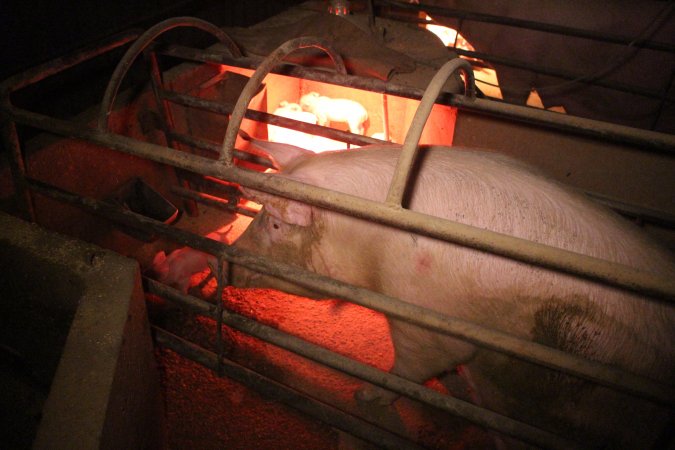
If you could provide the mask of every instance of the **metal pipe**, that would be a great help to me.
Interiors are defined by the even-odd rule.
[[[170,134],[173,139],[196,148],[204,150],[216,157],[220,154],[220,144],[192,137],[181,133],[171,132]],[[264,168],[274,168],[273,165],[269,159],[248,152],[234,149],[234,158],[256,164]]]
[[[280,46],[266,57],[256,70],[243,89],[234,108],[228,124],[222,146],[219,163],[226,167],[233,166],[232,154],[238,131],[245,114],[248,105],[253,97],[257,92],[263,80],[274,66],[275,66],[289,54],[294,51],[304,48],[312,47],[321,49],[327,53],[335,65],[338,72],[342,74],[347,74],[342,57],[334,51],[326,42],[318,38],[310,37],[291,39]]]
[[[73,54],[57,58],[23,72],[16,74],[5,80],[0,85],[0,94],[8,97],[10,93],[36,83],[70,68],[122,46],[136,39],[141,31],[135,30],[131,30],[126,32],[116,35],[106,40],[101,44],[83,50]]]
[[[544,127],[553,128],[563,131],[595,138],[605,141],[634,146],[634,150],[655,151],[675,156],[675,135],[634,128],[605,122],[552,112],[540,109],[520,106],[498,101],[487,100],[478,98],[472,102],[467,101],[461,96],[454,95],[449,102],[451,106],[457,106],[460,110],[490,115],[497,117],[507,117],[512,120]]]
[[[603,195],[591,192],[585,191],[584,194],[593,200],[610,208],[622,215],[637,219],[641,222],[651,223],[662,227],[675,229],[675,215],[662,211],[642,207],[630,204],[607,197]]]
[[[176,17],[160,22],[149,29],[135,41],[122,58],[115,69],[107,87],[100,107],[98,119],[98,128],[105,131],[109,125],[109,119],[118,90],[124,77],[134,61],[152,41],[162,34],[172,29],[179,27],[187,27],[196,28],[209,33],[216,37],[229,51],[232,56],[236,57],[241,56],[241,52],[232,39],[222,30],[209,22],[199,19],[191,17]]]
[[[423,11],[430,15],[458,18],[461,19],[510,26],[587,39],[644,48],[666,52],[675,53],[675,45],[669,43],[649,41],[643,39],[637,40],[633,37],[613,35],[593,31],[525,20],[479,13],[430,5],[405,3],[391,0],[376,0],[376,3],[393,6],[406,10]]]
[[[217,355],[193,344],[160,328],[153,326],[152,330],[158,344],[171,350],[214,371],[219,367],[226,376],[251,388],[263,394],[266,398],[283,403],[323,422],[367,441],[379,447],[390,449],[401,449],[418,450],[422,448],[404,438],[327,404],[317,400],[232,361],[221,357],[219,363]]]
[[[502,256],[515,260],[570,274],[671,302],[675,299],[675,280],[666,279],[623,265],[541,244],[444,219],[325,189],[277,176],[249,171],[234,166],[223,167],[212,160],[154,144],[137,141],[131,138],[82,127],[73,123],[12,107],[7,112],[14,121],[66,136],[81,138],[97,144],[162,163],[227,180],[242,185],[331,210],[366,219],[423,235]]]
[[[458,48],[452,48],[451,51],[460,55],[510,67],[518,68],[549,76],[570,80],[581,83],[590,84],[611,89],[617,91],[638,95],[647,98],[662,100],[664,96],[663,92],[647,89],[640,86],[629,85],[601,78],[589,78],[583,74],[577,74],[557,69],[549,69],[543,66],[509,58],[489,54],[480,52],[465,50]],[[542,86],[536,89],[540,92],[549,88],[546,86]],[[552,85],[551,88],[556,88],[556,85]]]
[[[240,207],[221,198],[178,186],[172,186],[170,191],[179,196],[226,212],[233,212],[251,217],[256,217],[257,212],[249,209]]]
[[[121,224],[153,231],[179,243],[211,254],[224,256],[229,262],[294,283],[313,291],[325,294],[327,298],[341,298],[360,305],[432,330],[458,338],[495,351],[546,367],[557,370],[663,404],[675,405],[675,388],[608,366],[525,340],[469,322],[451,317],[378,293],[354,286],[280,262],[270,260],[219,242],[187,232],[110,204],[79,196],[30,179],[31,188],[47,196],[76,205]]]
[[[223,310],[222,317],[223,323],[231,327],[332,368],[439,408],[477,424],[546,448],[568,449],[578,447],[577,444],[548,432],[443,394],[397,376],[363,364],[294,336],[264,325],[240,315]],[[215,306],[190,296],[182,294],[176,290],[149,279],[145,279],[150,292],[167,299],[181,307],[216,320]]]
[[[432,79],[427,88],[418,107],[408,130],[389,188],[386,200],[387,205],[401,207],[403,198],[419,146],[419,141],[435,101],[448,78],[459,69],[463,70],[465,78],[465,96],[471,101],[475,100],[476,94],[475,80],[472,68],[468,61],[457,58],[445,63]]]
[[[150,74],[151,86],[157,107],[159,115],[161,127],[168,146],[182,151],[181,147],[174,142],[171,136],[171,130],[175,130],[175,122],[170,107],[169,102],[163,100],[160,94],[163,85],[161,72],[157,56],[154,52],[146,52],[145,56],[150,66]],[[195,217],[200,213],[196,204],[193,200],[187,199],[183,203],[189,216]],[[175,169],[180,185],[188,190],[190,186],[185,177],[184,171]]]
[[[256,121],[266,123],[270,125],[279,126],[315,135],[363,146],[365,145],[382,144],[387,142],[378,139],[349,132],[309,123],[264,112],[255,110],[247,109],[244,116],[245,118]],[[169,91],[163,91],[162,98],[178,104],[224,115],[231,115],[235,105],[226,103],[220,103],[205,99]]]
[[[470,103],[462,102],[462,96],[444,92],[439,95],[437,103],[456,107],[462,111],[469,111],[498,117],[582,136],[600,139],[607,142],[635,146],[636,151],[653,151],[675,153],[675,136],[668,134],[618,125],[606,122],[556,113],[550,111],[495,101],[480,99]],[[415,99],[421,99],[424,90],[394,84],[375,79],[371,79],[349,75],[343,75],[288,65],[274,68],[273,73],[277,73],[322,82]],[[220,54],[204,52],[171,46],[172,51],[167,50],[165,54],[178,55],[185,58],[192,57],[196,60],[247,68],[256,68],[260,61],[252,58],[232,59]]]

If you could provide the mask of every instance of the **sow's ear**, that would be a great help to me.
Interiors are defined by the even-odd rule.
[[[295,201],[287,199],[271,194],[249,188],[239,187],[245,197],[263,205],[269,214],[288,224],[306,227],[310,225],[312,220],[312,210],[311,206]]]

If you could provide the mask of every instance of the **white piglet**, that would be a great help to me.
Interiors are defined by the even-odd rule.
[[[316,92],[311,92],[302,96],[300,100],[300,105],[304,111],[312,112],[317,118],[318,124],[324,126],[331,122],[340,122],[347,123],[351,133],[364,135],[364,123],[368,118],[368,114],[365,108],[361,104],[354,100],[339,98],[331,98],[323,96]]]
[[[176,288],[182,292],[187,294],[192,275],[203,271],[209,268],[215,272],[217,261],[213,255],[188,247],[183,247],[173,251],[167,256],[164,251],[159,251],[153,259],[152,265],[147,274],[152,278],[160,282]],[[207,234],[208,238],[219,241],[223,240],[223,234],[216,232]]]

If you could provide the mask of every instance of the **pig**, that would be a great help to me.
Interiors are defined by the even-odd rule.
[[[671,305],[593,282],[305,204],[244,187],[243,194],[264,206],[234,246],[442,313],[601,362],[672,385],[675,381],[675,311]],[[666,278],[675,276],[674,256],[647,238],[638,227],[565,186],[512,159],[494,152],[435,146],[421,147],[405,206],[411,210],[638,268]],[[421,383],[461,364],[469,370],[484,407],[535,425],[556,431],[588,444],[606,443],[611,448],[647,448],[662,429],[667,412],[654,404],[479,347],[393,318],[388,318],[396,358],[390,373]],[[269,153],[280,174],[274,175],[380,202],[384,202],[401,147],[395,144],[370,146],[354,151],[338,151],[316,154],[294,146],[267,146],[265,142],[253,141],[260,149]],[[293,284],[236,266],[232,268],[234,286],[274,288],[317,299],[322,296]],[[388,404],[397,398],[393,393],[367,384],[356,393],[358,401]]]
[[[183,293],[187,293],[189,288],[192,275],[203,271],[209,268],[216,274],[217,260],[213,255],[188,247],[183,247],[173,251],[167,256],[164,251],[160,251],[154,256],[152,264],[147,273],[151,278],[180,290]],[[208,238],[219,241],[224,240],[224,234],[219,232],[212,232],[207,235]]]
[[[304,111],[312,112],[317,118],[318,124],[324,126],[331,122],[346,122],[351,133],[364,135],[364,123],[368,118],[368,114],[365,108],[359,103],[353,100],[340,98],[331,98],[323,96],[316,92],[311,92],[302,96],[300,100],[300,105]]]
[[[533,89],[539,94],[545,108],[560,106],[569,114],[618,124],[670,133],[675,133],[675,107],[671,76],[675,68],[675,59],[671,53],[642,48],[638,45],[621,45],[501,25],[464,20],[459,31],[478,52],[525,62],[561,72],[576,74],[585,79],[598,79],[650,90],[665,98],[650,98],[580,82],[548,76],[497,63],[491,63],[496,71],[503,97],[507,102],[524,105]],[[675,45],[675,16],[672,2],[653,1],[559,0],[424,0],[425,5],[436,6],[581,29],[608,35],[628,36],[636,41],[643,39]],[[433,17],[440,24],[457,29],[459,20],[438,15]]]

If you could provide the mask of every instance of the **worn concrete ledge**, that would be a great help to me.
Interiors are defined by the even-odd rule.
[[[33,446],[37,449],[80,449],[161,448],[163,443],[161,393],[154,357],[137,261],[86,243],[46,231],[37,226],[0,213],[0,268],[5,284],[0,295],[3,313],[13,311],[16,317],[3,317],[3,324],[16,330],[6,332],[1,343],[27,366],[33,367],[29,372],[44,385],[50,387],[42,408]],[[41,316],[47,317],[46,324],[37,323]],[[58,325],[67,327],[66,332],[57,331]]]

